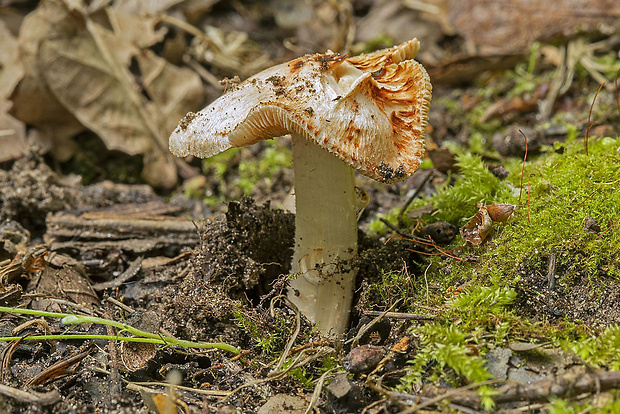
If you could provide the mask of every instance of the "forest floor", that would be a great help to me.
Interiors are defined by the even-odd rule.
[[[56,0],[37,3],[10,1],[0,4],[0,41],[7,53],[0,65],[0,410],[4,412],[214,413],[395,412],[620,412],[620,109],[618,87],[620,33],[603,2],[592,1],[589,15],[568,7],[532,10],[528,1],[510,2],[514,7],[479,14],[483,1],[446,2],[332,1],[149,2],[151,9],[133,9],[119,1],[94,4]],[[415,175],[397,184],[384,185],[358,174],[355,182],[370,198],[359,219],[359,252],[354,261],[358,274],[350,326],[344,338],[323,337],[283,297],[290,272],[294,239],[294,210],[290,139],[285,137],[225,152],[207,160],[175,159],[167,150],[168,135],[188,110],[196,111],[222,94],[221,78],[245,78],[273,64],[328,49],[356,54],[391,46],[417,36],[422,45],[418,60],[426,66],[434,86],[424,161]]]

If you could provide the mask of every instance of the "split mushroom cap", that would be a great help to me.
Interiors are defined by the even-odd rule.
[[[422,65],[413,60],[419,49],[419,40],[414,39],[395,47],[354,57],[332,53],[307,55],[265,70],[239,84],[198,113],[188,113],[170,137],[170,151],[177,156],[195,155],[201,158],[208,158],[230,148],[244,146],[289,133],[296,133],[315,143],[368,177],[387,183],[397,182],[411,176],[419,167],[424,151],[424,137],[432,91],[429,77]]]

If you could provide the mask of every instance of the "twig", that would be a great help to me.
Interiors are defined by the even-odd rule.
[[[549,261],[547,278],[548,280],[548,289],[553,292],[555,285],[555,276],[556,262],[557,256],[555,252],[552,252]]]
[[[455,389],[445,390],[440,394],[430,398],[419,404],[413,406],[399,413],[400,414],[410,414],[420,410],[421,409],[433,405],[442,400],[447,399],[451,402],[455,402],[458,404],[473,407],[470,405],[455,401],[459,399],[457,398],[465,393],[475,395],[478,399],[478,406],[481,398],[477,392],[468,392],[469,390],[477,388],[481,386],[501,383],[505,383],[505,380],[496,380],[490,380],[478,383],[471,384]]]
[[[408,313],[392,312],[368,311],[363,312],[363,315],[374,317],[378,316],[390,319],[415,320],[435,320],[435,317],[425,315]]]
[[[402,231],[387,220],[382,217],[379,218],[379,219],[382,223],[395,232],[400,236],[405,238],[409,236],[402,232]]]
[[[16,399],[22,402],[27,403],[45,405],[50,405],[60,401],[61,397],[58,391],[54,390],[50,392],[44,393],[32,392],[28,392],[2,384],[0,384],[0,394]]]
[[[141,268],[143,258],[140,256],[130,263],[129,267],[122,273],[117,277],[112,280],[105,282],[94,284],[93,283],[92,288],[96,291],[101,291],[110,288],[118,287],[128,281],[132,278],[138,273]]]
[[[135,310],[116,299],[111,297],[107,297],[106,299],[105,297],[105,301],[110,303],[124,310],[129,313],[131,313],[135,312]]]
[[[588,156],[588,143],[589,133],[590,129],[594,124],[591,123],[591,116],[594,104],[599,93],[605,84],[604,81],[599,87],[596,93],[590,106],[590,108],[588,118],[588,123],[586,131],[584,137],[584,147],[586,156]]]
[[[398,215],[399,218],[403,215],[408,207],[413,201],[421,191],[426,184],[433,175],[434,174],[434,170],[430,169],[428,172],[421,183],[414,192],[407,200],[399,212]]]
[[[523,401],[532,402],[547,402],[553,398],[569,398],[584,394],[591,394],[620,388],[620,371],[613,371],[599,370],[585,374],[568,374],[557,376],[526,384],[518,383],[510,383],[496,390],[497,394],[488,396],[497,404],[503,404]],[[468,391],[476,385],[485,385],[493,382],[488,381],[483,383],[475,384],[457,389],[434,388],[429,392],[433,399],[433,403],[446,399],[453,403],[476,409],[480,408],[481,397],[476,391]],[[427,406],[426,402],[414,408],[418,409]],[[415,411],[405,411],[410,413]]]

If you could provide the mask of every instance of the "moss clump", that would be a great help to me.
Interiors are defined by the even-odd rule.
[[[271,140],[262,142],[251,147],[232,148],[217,155],[203,161],[203,170],[207,179],[207,183],[200,182],[196,185],[187,186],[185,192],[188,197],[202,198],[207,205],[217,205],[251,195],[253,190],[259,182],[264,181],[269,185],[275,174],[283,168],[290,168],[292,161],[291,151],[285,140]]]
[[[568,341],[563,342],[564,347],[572,351],[588,364],[598,368],[605,367],[613,371],[620,370],[620,325],[612,325],[607,328],[597,337],[591,337],[583,336],[574,342]]]
[[[479,248],[468,247],[467,252],[479,255],[478,263],[474,265],[462,264],[455,266],[455,270],[472,275],[472,273],[494,280],[513,280],[516,270],[526,268],[543,270],[546,274],[550,256],[555,255],[558,267],[563,275],[561,282],[568,286],[572,277],[579,275],[594,279],[601,275],[617,280],[620,275],[620,233],[619,229],[620,181],[620,139],[604,138],[590,141],[589,155],[585,155],[582,142],[570,142],[557,148],[538,161],[526,165],[520,207],[509,222],[496,226],[496,235]],[[521,177],[513,171],[511,178],[516,186]],[[584,224],[593,220],[600,225],[584,229]]]

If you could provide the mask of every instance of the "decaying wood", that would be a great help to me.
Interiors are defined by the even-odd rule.
[[[61,397],[58,391],[54,390],[46,393],[30,392],[25,391],[2,384],[0,384],[0,394],[16,399],[22,402],[29,403],[45,405],[50,405],[60,401]]]
[[[88,251],[99,249],[119,249],[135,253],[143,253],[162,248],[178,248],[196,245],[199,241],[199,235],[195,224],[185,217],[177,217],[170,214],[180,214],[180,209],[158,202],[153,203],[120,205],[113,208],[83,212],[72,212],[64,211],[49,216],[46,220],[48,230],[45,237],[50,244],[50,250],[59,250],[70,248]]]
[[[584,374],[571,373],[547,378],[527,384],[513,383],[508,384],[498,389],[498,394],[490,396],[497,405],[501,404],[519,402],[548,402],[550,398],[569,398],[584,394],[591,394],[620,388],[620,371],[608,371],[603,369]],[[437,397],[444,395],[452,403],[468,407],[480,409],[480,395],[475,391],[466,390],[456,393],[447,393],[448,389],[437,387],[428,387],[424,393],[425,397]]]

